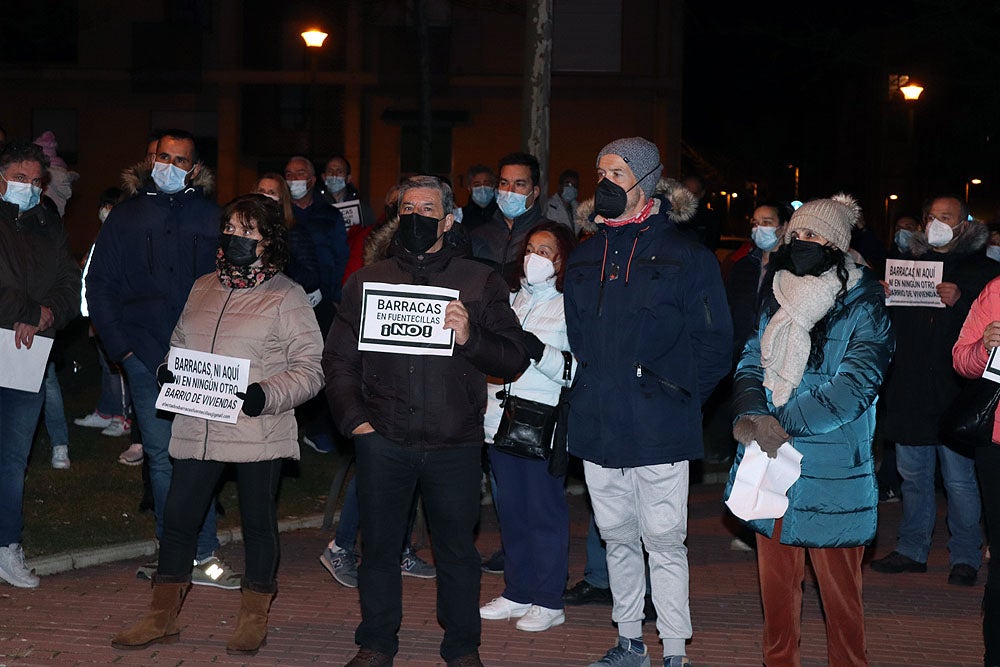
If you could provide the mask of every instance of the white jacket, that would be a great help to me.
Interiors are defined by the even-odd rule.
[[[563,380],[565,362],[562,351],[569,351],[563,296],[555,287],[555,276],[544,283],[530,286],[522,277],[520,290],[512,295],[512,307],[523,329],[536,335],[546,346],[540,361],[531,360],[530,366],[510,385],[510,394],[549,405],[558,405],[561,388],[569,386],[576,371],[576,359],[572,360],[571,379]],[[502,412],[497,394],[504,389],[504,385],[491,382],[487,386],[487,406],[484,422],[484,432],[486,441],[491,443],[499,425]]]

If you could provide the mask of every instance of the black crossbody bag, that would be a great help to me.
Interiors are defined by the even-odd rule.
[[[511,395],[509,383],[505,387],[501,405],[503,409],[498,429],[493,441],[494,447],[499,451],[518,457],[535,460],[548,460],[552,454],[554,446],[565,449],[565,440],[561,443],[554,443],[553,438],[564,398],[563,393],[560,398],[560,404],[553,406]],[[564,378],[568,379],[572,369],[572,355],[564,351]],[[565,429],[560,429],[561,434],[565,437]]]

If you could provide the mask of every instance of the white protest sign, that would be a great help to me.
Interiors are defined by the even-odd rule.
[[[159,409],[214,421],[236,423],[244,401],[235,396],[235,392],[246,392],[250,366],[250,360],[178,348],[171,347],[166,366],[174,374],[175,382],[163,385],[155,405]]]
[[[997,352],[999,348],[991,348],[987,364],[982,375],[983,378],[999,383],[1000,383],[1000,360]]]
[[[443,328],[446,307],[449,302],[459,298],[459,290],[439,287],[366,282],[363,286],[361,321],[358,345],[358,350],[404,354],[452,356],[454,344],[453,330]]]
[[[0,386],[33,393],[39,392],[45,374],[49,356],[53,342],[53,338],[35,335],[30,349],[23,343],[19,350],[15,344],[15,332],[10,329],[0,329]]]
[[[350,200],[339,203],[334,203],[334,205],[340,212],[344,218],[345,228],[350,228],[356,225],[362,224],[361,213],[361,205],[360,200]]]
[[[890,292],[885,301],[887,306],[918,306],[944,308],[945,306],[936,290],[937,285],[943,282],[943,262],[888,259],[886,263],[885,280],[889,287]]]

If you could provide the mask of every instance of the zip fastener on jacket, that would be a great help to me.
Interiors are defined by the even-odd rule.
[[[146,237],[146,247],[147,261],[148,271],[151,276],[154,270],[153,265],[153,257],[152,236],[151,232],[147,232]]]
[[[634,365],[636,369],[636,378],[642,378],[644,370],[657,381],[665,386],[678,392],[689,398],[691,397],[691,393],[687,390],[679,385],[664,378],[647,367],[643,367],[638,361]]]
[[[703,299],[703,303],[705,312],[706,325],[709,327],[713,327],[713,320],[709,302],[709,299],[706,295]]]
[[[210,352],[214,354],[214,347],[221,322],[226,307],[236,289],[231,288],[225,302],[220,310],[215,329],[213,335]],[[204,460],[207,454],[208,426],[206,422],[205,438],[203,445],[203,451],[202,460]]]

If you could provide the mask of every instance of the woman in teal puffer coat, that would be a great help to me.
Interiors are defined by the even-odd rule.
[[[864,547],[876,535],[877,493],[871,444],[875,426],[875,402],[895,344],[881,286],[869,271],[855,264],[848,254],[851,230],[861,215],[853,198],[842,194],[805,204],[790,218],[784,246],[773,258],[773,297],[763,310],[758,331],[746,344],[734,381],[735,438],[741,442],[726,491],[728,499],[737,467],[752,441],[772,458],[786,441],[802,455],[800,477],[788,491],[789,506],[782,518],[750,521],[748,525],[757,532],[758,564],[764,615],[763,653],[765,665],[799,665],[801,602],[806,549],[817,577],[826,618],[830,665],[867,665],[862,598],[861,565]]]

